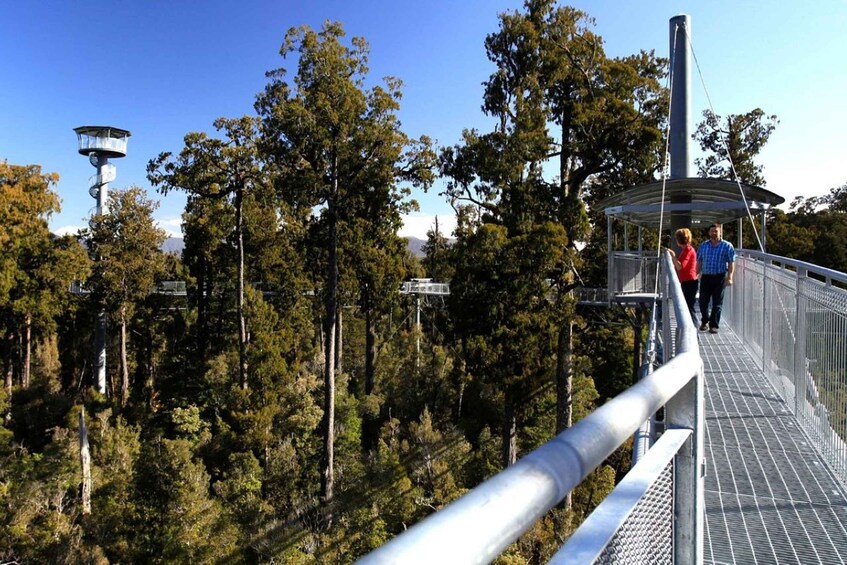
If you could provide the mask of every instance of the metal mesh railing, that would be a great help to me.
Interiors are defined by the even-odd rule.
[[[413,279],[413,280],[403,282],[400,290],[401,294],[413,294],[436,295],[446,296],[450,294],[450,290],[449,283],[443,283],[433,282],[428,279]]]
[[[673,459],[667,463],[660,475],[645,493],[631,514],[610,541],[594,563],[611,565],[616,564],[670,565],[674,562],[673,555]]]
[[[609,291],[614,294],[623,293],[631,293],[654,292],[655,288],[657,259],[655,251],[644,251],[642,252],[614,252],[611,264]]]
[[[736,284],[729,288],[726,317],[750,350],[759,360],[766,376],[793,410],[799,423],[834,469],[842,483],[847,485],[847,360],[847,290],[841,287],[847,284],[847,275],[798,261],[746,250],[739,251],[736,263]]]
[[[595,562],[612,565],[622,563],[652,565],[673,564],[673,460],[670,460],[656,480],[644,494],[638,504]]]
[[[691,436],[691,431],[677,429],[666,432],[662,437],[627,475],[615,489],[586,520],[550,562],[557,565],[574,563],[629,564],[674,564],[674,513],[675,487],[674,482],[675,460],[680,449]]]

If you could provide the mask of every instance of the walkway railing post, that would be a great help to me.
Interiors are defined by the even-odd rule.
[[[731,293],[736,300],[733,300],[733,324],[737,329],[738,335],[743,336],[745,333],[745,314],[747,301],[746,298],[747,288],[749,285],[749,279],[747,269],[747,263],[736,261],[735,277],[736,281],[735,284],[740,284],[740,291],[733,289]]]
[[[690,429],[693,433],[676,457],[674,487],[674,564],[700,564],[703,559],[703,545],[705,508],[704,493],[705,461],[704,443],[705,409],[704,372],[702,359],[696,375],[666,405],[666,429]],[[696,348],[696,329],[690,316],[684,315],[677,321],[677,327],[688,326],[687,337],[693,342],[685,345],[686,349]],[[676,285],[677,299],[681,299],[682,293],[674,277],[662,276],[663,294],[669,299],[665,307],[670,307],[671,284]],[[664,272],[668,274],[673,267],[668,256],[663,262]],[[682,345],[683,333],[677,332],[677,351]],[[665,324],[669,326],[669,319],[664,319]],[[670,344],[664,346],[669,349]]]
[[[796,298],[795,317],[794,369],[795,401],[795,418],[805,417],[805,402],[807,394],[807,382],[806,341],[806,302],[802,290],[803,281],[809,273],[805,267],[796,267]]]
[[[618,290],[617,279],[615,272],[613,242],[613,218],[610,214],[607,218],[607,275],[608,279],[607,283],[608,295],[607,300],[611,303],[615,293]]]
[[[690,429],[694,432],[677,456],[676,461],[674,492],[674,564],[696,564],[702,562],[703,552],[703,536],[704,496],[703,479],[705,475],[704,442],[703,373],[702,366],[696,377],[689,382],[667,406],[666,429]]]
[[[770,372],[771,348],[771,340],[769,339],[771,326],[772,295],[772,289],[769,283],[768,274],[769,260],[762,260],[762,282],[763,288],[762,311],[762,331],[761,336],[762,358],[762,368],[765,376],[769,376]]]

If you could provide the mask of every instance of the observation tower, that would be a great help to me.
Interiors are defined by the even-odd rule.
[[[96,214],[108,214],[108,184],[116,178],[116,167],[109,162],[109,158],[120,158],[126,156],[127,145],[130,131],[110,126],[81,126],[73,129],[78,137],[79,146],[78,153],[88,156],[90,164],[97,169],[97,174],[89,178],[89,193],[97,202]],[[106,394],[106,311],[101,308],[98,312],[95,340],[95,352],[97,360],[97,389],[101,394]]]

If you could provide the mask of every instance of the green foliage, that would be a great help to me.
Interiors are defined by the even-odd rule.
[[[171,417],[173,424],[175,433],[178,437],[196,441],[202,433],[206,431],[208,427],[207,423],[201,420],[199,408],[192,405],[185,408],[178,407],[174,408]]]
[[[220,503],[209,496],[209,476],[202,464],[193,458],[190,441],[162,439],[144,447],[136,463],[134,504],[137,509],[136,537],[134,547],[138,560],[156,563],[187,561],[206,563],[217,562],[231,555],[236,547],[237,533],[222,510]]]
[[[779,121],[775,115],[766,116],[763,110],[757,108],[743,115],[728,115],[724,124],[721,117],[708,110],[703,111],[703,120],[698,126],[693,136],[707,156],[695,160],[699,176],[735,180],[736,173],[741,182],[756,186],[765,186],[765,180],[762,174],[762,166],[755,164],[754,159],[763,148]]]
[[[88,530],[108,557],[114,561],[125,559],[134,553],[133,541],[135,537],[134,529],[137,521],[137,513],[134,496],[135,471],[141,448],[140,427],[129,425],[120,417],[111,420],[111,410],[107,409],[96,414],[89,424],[89,435],[92,459],[92,515],[89,519]]]
[[[72,404],[72,400],[54,387],[52,381],[39,379],[30,388],[17,390],[12,397],[10,429],[14,434],[15,441],[35,453],[41,452],[52,440],[52,432],[56,429],[61,429],[66,420],[66,415]]]
[[[445,434],[435,428],[429,411],[425,408],[418,423],[412,422],[409,428],[411,454],[415,462],[411,478],[422,490],[422,498],[419,503],[437,510],[463,494],[465,490],[459,486],[464,483],[462,471],[472,447],[457,430],[451,429]]]
[[[500,453],[502,448],[498,434],[493,435],[488,427],[484,427],[477,438],[476,447],[473,452],[466,467],[467,473],[467,485],[475,485],[480,483],[500,470]]]
[[[262,498],[263,473],[260,463],[251,453],[230,453],[227,470],[223,475],[223,479],[214,484],[214,491],[222,499],[236,519],[244,532],[250,532],[261,523],[262,519],[267,517],[272,509]]]
[[[57,174],[42,174],[40,166],[35,165],[23,166],[11,165],[3,159],[0,163],[0,333],[4,338],[0,347],[0,354],[6,373],[7,394],[13,386],[12,378],[16,373],[23,388],[30,386],[31,354],[33,342],[47,338],[55,331],[55,318],[69,306],[68,286],[73,279],[87,275],[88,267],[84,252],[74,238],[68,237],[57,238],[48,231],[48,219],[53,212],[59,211],[59,198],[53,187],[58,181]]]
[[[336,375],[335,340],[338,331],[338,312],[344,292],[355,286],[349,280],[351,274],[358,280],[359,302],[367,316],[368,338],[366,357],[365,393],[372,392],[375,357],[374,317],[394,290],[402,274],[400,258],[404,255],[402,241],[396,235],[401,213],[417,206],[406,200],[410,192],[401,182],[426,188],[432,182],[434,161],[429,139],[410,140],[401,130],[398,115],[402,82],[390,76],[382,84],[366,90],[368,47],[366,40],[355,37],[346,45],[341,23],[326,22],[319,32],[305,26],[288,30],[280,54],[284,56],[297,53],[297,71],[292,83],[285,81],[285,68],[268,73],[270,82],[255,102],[262,124],[262,148],[274,164],[284,201],[291,210],[307,210],[322,205],[312,232],[326,257],[325,271],[316,277],[325,307],[322,313],[325,345],[324,398],[322,495],[327,506],[333,498]]]
[[[425,257],[423,262],[427,277],[432,279],[437,282],[449,282],[452,278],[454,273],[452,245],[448,237],[438,228],[438,218],[436,217],[434,228],[427,231],[427,240],[423,246],[423,250]]]
[[[164,270],[164,256],[160,248],[166,237],[166,233],[155,225],[153,213],[159,204],[147,198],[145,191],[137,186],[126,190],[115,190],[110,192],[110,213],[91,217],[89,230],[85,234],[85,240],[94,263],[92,275],[88,282],[96,299],[115,314],[124,308],[127,319],[131,318],[136,303],[147,297],[152,287]]]
[[[606,265],[596,246],[577,251],[591,229],[583,197],[596,198],[655,173],[661,148],[663,61],[650,53],[609,59],[588,15],[547,0],[527,0],[522,11],[504,13],[484,46],[494,68],[485,86],[483,110],[495,120],[491,132],[465,131],[462,142],[436,156],[426,135],[413,140],[400,128],[400,80],[372,81],[367,71],[369,48],[364,38],[347,39],[340,23],[289,30],[280,53],[290,68],[271,71],[255,106],[257,115],[214,121],[218,136],[189,132],[178,155],[162,153],[148,165],[148,179],[164,193],[177,189],[188,194],[183,220],[186,247],[181,261],[158,252],[163,235],[151,222],[155,204],[138,188],[113,191],[112,215],[93,217],[86,235],[90,257],[76,239],[50,237],[46,219],[58,205],[52,176],[37,168],[0,164],[0,346],[7,375],[24,385],[22,354],[33,346],[33,378],[28,387],[5,386],[0,394],[0,560],[23,562],[351,562],[447,504],[554,435],[559,423],[559,384],[566,379],[575,421],[625,385],[630,333],[581,326],[571,293],[586,260]],[[627,465],[623,448],[575,491],[572,510],[555,509],[505,553],[500,562],[541,562],[608,491]],[[79,385],[86,374],[94,310],[104,306],[128,331],[124,370],[136,380],[124,406]],[[438,163],[459,220],[453,245],[437,228],[428,237],[423,264],[410,256],[397,232],[403,214],[416,208],[410,189],[430,187]],[[425,274],[451,283],[453,294],[445,304],[424,306],[422,328],[413,327],[413,303],[397,295],[399,281]],[[86,404],[91,451],[92,513],[83,516],[78,491],[81,480],[77,425],[82,400]],[[792,214],[808,216],[825,204],[835,223],[846,208],[843,187],[827,200],[810,201]],[[150,287],[163,276],[188,281],[186,299],[149,295]],[[66,294],[68,282],[88,278],[94,300]],[[773,228],[818,236],[815,225],[778,220]],[[561,338],[577,328],[572,352]],[[333,359],[336,326],[343,355]]]
[[[369,474],[374,491],[374,503],[378,506],[380,514],[390,532],[398,533],[422,515],[417,502],[423,495],[421,487],[414,484],[402,459],[409,446],[400,436],[400,421],[392,419],[384,424],[375,457],[370,463]]]
[[[507,411],[510,402],[520,413],[527,397],[532,396],[550,374],[554,343],[556,310],[547,299],[550,287],[547,277],[561,271],[567,239],[561,226],[549,223],[536,226],[530,233],[510,237],[505,227],[494,224],[483,224],[474,234],[457,242],[458,262],[451,288],[450,301],[456,335],[465,344],[463,349],[468,372],[483,383],[507,394],[505,418],[522,417],[519,413],[513,416]]]
[[[611,319],[607,324],[595,326],[589,326],[586,331],[581,333],[576,348],[583,358],[590,361],[590,369],[586,372],[591,375],[601,403],[616,396],[628,388],[633,384],[632,365],[632,350],[633,336],[630,322],[624,318],[616,319]]]
[[[11,165],[3,159],[0,163],[0,227],[0,294],[0,306],[9,307],[16,297],[10,294],[15,287],[26,280],[25,261],[50,238],[46,220],[52,212],[60,210],[58,194],[52,188],[59,180],[57,174],[42,174],[40,165],[23,166]]]
[[[0,515],[0,556],[5,561],[67,563],[73,563],[89,559],[103,563],[101,551],[95,546],[87,546],[82,542],[83,530],[79,522],[80,514],[76,492],[79,481],[78,461],[79,457],[78,440],[74,433],[62,428],[56,428],[49,443],[37,454],[21,448],[8,449],[11,445],[5,442],[0,467],[0,504],[4,510]]]
[[[828,194],[819,197],[797,198],[791,205],[791,210],[787,213],[777,209],[770,212],[768,220],[768,252],[808,262],[839,271],[847,273],[847,251],[842,243],[844,237],[847,237],[847,183],[838,187],[832,188]]]

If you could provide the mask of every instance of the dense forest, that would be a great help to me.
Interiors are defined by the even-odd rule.
[[[458,497],[632,384],[632,314],[622,310],[592,310],[577,304],[575,289],[605,286],[606,222],[590,203],[661,175],[667,110],[666,61],[649,52],[608,58],[589,15],[549,0],[527,0],[522,11],[503,13],[483,46],[493,66],[480,104],[494,125],[490,131],[467,130],[454,145],[438,147],[429,137],[409,138],[398,121],[403,83],[394,77],[377,82],[368,74],[368,44],[363,38],[347,38],[340,23],[291,29],[282,40],[280,68],[270,70],[253,115],[215,120],[209,132],[188,132],[181,148],[151,158],[147,178],[160,194],[182,190],[187,196],[182,227],[186,245],[180,257],[160,251],[165,236],[152,219],[157,204],[141,186],[112,191],[109,215],[94,215],[79,236],[54,236],[47,227],[50,214],[59,210],[55,176],[36,165],[0,164],[0,348],[4,380],[0,398],[0,563],[351,562]],[[771,251],[847,271],[842,242],[847,234],[847,184],[827,196],[796,201],[789,212],[770,212]],[[503,563],[544,562],[627,472],[629,455],[623,447],[498,560]],[[757,110],[725,119],[707,113],[695,136],[706,154],[700,174],[729,177],[728,156],[745,181],[765,184],[753,160],[777,123]],[[460,221],[454,234],[430,231],[422,259],[411,255],[397,233],[403,214],[415,208],[411,188],[430,189],[439,177]],[[449,298],[423,301],[419,326],[414,298],[399,294],[400,282],[419,276],[452,283]],[[94,329],[100,311],[108,320],[108,387],[104,395],[95,388]],[[187,281],[185,297],[154,291],[160,281]],[[714,142],[716,132],[728,135],[729,153]]]

